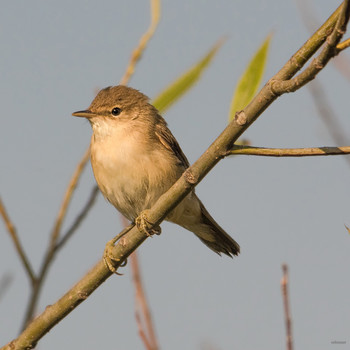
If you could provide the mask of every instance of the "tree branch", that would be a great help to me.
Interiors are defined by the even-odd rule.
[[[278,95],[288,92],[294,92],[314,78],[325,66],[331,58],[338,54],[339,51],[335,48],[340,41],[345,32],[350,13],[350,5],[349,1],[345,0],[342,5],[335,27],[327,39],[324,47],[321,52],[302,73],[292,79],[284,80],[272,80],[271,89]]]
[[[29,260],[19,240],[16,229],[14,225],[9,217],[5,207],[0,197],[0,214],[2,217],[4,221],[6,227],[15,246],[17,252],[28,276],[30,280],[32,285],[34,285],[36,281],[36,277]]]
[[[288,266],[285,264],[282,265],[283,276],[281,282],[282,295],[283,299],[284,311],[285,318],[286,336],[286,349],[289,350],[293,350],[292,326],[292,322],[291,319],[289,302],[288,285]]]
[[[320,82],[316,80],[309,84],[308,87],[312,97],[319,116],[325,125],[328,132],[335,143],[342,144],[347,144],[347,138],[343,128],[334,112],[331,108],[326,94]],[[346,157],[345,159],[349,165],[350,163],[350,158]]]
[[[9,288],[12,283],[13,279],[13,275],[9,273],[5,273],[0,279],[0,302],[3,300],[1,300]]]
[[[32,319],[37,306],[41,290],[48,271],[52,263],[57,251],[57,241],[59,237],[63,221],[73,194],[82,173],[89,158],[90,153],[90,149],[87,149],[83,157],[76,168],[68,186],[60,209],[55,222],[51,235],[49,245],[42,263],[38,276],[34,282],[24,319],[22,326],[23,330]]]
[[[136,309],[136,319],[140,335],[144,343],[146,349],[155,350],[159,348],[153,324],[151,313],[148,304],[141,277],[140,269],[138,261],[138,256],[136,250],[130,257],[131,263],[131,267],[134,285],[135,289]]]
[[[350,154],[350,146],[342,147],[328,147],[306,148],[283,148],[285,149],[271,148],[258,147],[250,146],[244,146],[234,145],[231,150],[227,151],[224,157],[231,155],[250,155],[259,156],[282,157],[296,157],[317,156],[340,155]]]
[[[49,252],[48,256],[53,256],[55,249],[60,233],[63,221],[65,216],[73,194],[76,187],[83,171],[89,159],[90,155],[90,149],[87,149],[84,154],[77,166],[66,190],[63,201],[56,219],[51,235],[50,243]]]
[[[121,85],[126,85],[130,79],[134,72],[135,66],[140,59],[149,41],[153,36],[159,22],[160,14],[160,0],[151,0],[151,22],[149,28],[141,38],[138,46],[134,50],[131,56],[129,64],[123,77],[120,82]]]
[[[99,193],[99,188],[95,185],[90,193],[88,200],[70,227],[62,237],[57,243],[55,248],[56,252],[64,246],[64,245],[77,229],[85,218],[90,210],[94,204],[98,193]]]
[[[350,47],[350,38],[347,39],[337,45],[336,48],[338,53],[347,48]]]
[[[73,223],[71,227],[60,241],[58,242],[59,237],[63,221],[65,217],[75,189],[84,168],[89,159],[90,149],[88,148],[76,168],[73,175],[70,183],[67,188],[66,192],[52,231],[49,245],[39,273],[39,277],[33,282],[32,280],[33,288],[26,312],[22,329],[25,327],[32,318],[36,308],[44,280],[55,255],[58,249],[60,249],[73,234],[93,206],[98,192],[97,186],[94,186],[91,192],[87,202],[82,210]],[[139,45],[135,50],[123,79],[124,85],[129,80],[134,71],[135,66],[139,59],[148,42],[155,30],[159,20],[160,4],[160,0],[151,0],[152,14],[152,22],[148,32],[144,34],[140,41]]]

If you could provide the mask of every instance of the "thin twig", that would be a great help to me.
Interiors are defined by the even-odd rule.
[[[141,276],[141,272],[138,261],[138,255],[136,250],[130,255],[132,277],[134,285],[135,291],[135,309],[136,307],[135,315],[136,321],[138,328],[140,337],[143,342],[146,349],[149,350],[157,350],[158,346],[157,337],[156,337],[153,323],[150,310],[143,285]],[[123,226],[127,227],[129,224],[128,220],[120,214],[120,216]],[[146,322],[145,327],[142,321],[142,319]],[[140,312],[142,315],[141,317]]]
[[[32,319],[36,310],[41,290],[42,289],[44,280],[56,254],[57,242],[59,238],[63,220],[67,212],[68,207],[77,184],[89,158],[90,150],[88,147],[83,157],[76,168],[74,173],[68,186],[60,209],[58,214],[56,220],[50,239],[49,246],[47,250],[41,266],[40,271],[31,292],[31,296],[28,303],[27,308],[23,322],[22,327],[23,330]]]
[[[271,82],[271,88],[274,93],[278,95],[288,92],[294,92],[307,83],[314,79],[317,74],[322,70],[332,57],[338,54],[336,47],[345,32],[350,13],[350,0],[345,0],[342,5],[342,7],[335,26],[332,32],[328,37],[323,48],[318,56],[314,58],[307,68],[298,75],[293,78],[286,80],[275,80]]]
[[[320,82],[315,80],[310,84],[308,86],[309,90],[314,101],[315,107],[317,108],[319,116],[325,125],[327,130],[334,141],[339,144],[346,144],[348,140],[343,130],[345,130],[339,122],[336,115],[330,106],[327,96]],[[346,157],[345,156],[345,160],[350,164],[350,158]]]
[[[160,0],[151,0],[151,21],[150,25],[148,29],[141,38],[137,47],[133,51],[126,71],[120,82],[121,85],[126,85],[134,72],[136,64],[140,59],[149,41],[152,37],[156,29],[159,22],[160,14]]]
[[[13,280],[13,275],[9,273],[5,273],[0,279],[0,302],[1,300],[9,288]]]
[[[158,344],[153,325],[151,314],[145,293],[143,286],[138,259],[136,252],[134,252],[130,257],[132,274],[135,291],[135,300],[137,308],[140,312],[145,323],[144,326],[138,311],[136,311],[138,326],[147,339],[147,343],[144,344],[147,349],[147,344],[149,345],[151,350],[158,350]]]
[[[337,51],[340,52],[345,49],[349,47],[350,47],[350,38],[347,39],[340,43],[336,46]]]
[[[136,322],[138,329],[139,335],[146,349],[147,350],[153,350],[153,349],[147,338],[147,337],[143,329],[143,325],[139,314],[137,310],[135,313],[135,316]]]
[[[36,281],[36,277],[29,260],[25,253],[25,252],[19,240],[16,229],[10,218],[2,201],[0,197],[0,214],[2,217],[6,227],[15,246],[17,252],[30,280],[32,285],[34,285]]]
[[[283,276],[281,282],[282,295],[283,299],[284,309],[285,318],[286,334],[286,349],[289,350],[293,350],[292,326],[292,325],[289,302],[288,285],[288,266],[285,264],[282,265]]]
[[[315,107],[317,108],[319,115],[325,125],[327,130],[335,143],[339,144],[345,144],[349,141],[349,137],[345,134],[343,126],[339,122],[337,117],[331,107],[326,94],[319,81],[314,80],[308,87],[314,100]]]
[[[90,193],[88,200],[70,227],[62,237],[57,243],[55,248],[56,252],[63,246],[77,229],[85,218],[90,210],[94,204],[97,197],[97,195],[99,191],[98,187],[95,185]]]
[[[323,44],[326,40],[328,36],[332,33],[335,27],[340,15],[344,5],[344,3],[342,3],[325,22],[316,31],[305,43],[288,61],[272,79],[277,80],[285,80],[289,79],[294,76],[297,72],[301,70],[304,66]]]
[[[71,237],[74,231],[87,215],[93,205],[96,196],[98,192],[95,186],[92,190],[87,203],[84,205],[84,209],[78,216],[72,226],[73,230],[69,232],[59,244],[58,241],[63,221],[72,197],[72,195],[83,170],[89,158],[90,150],[89,147],[76,167],[70,183],[67,188],[61,207],[57,216],[55,224],[51,234],[50,244],[43,261],[37,282],[29,302],[23,325],[23,329],[32,318],[35,311],[42,286],[42,284],[56,252],[56,249],[62,247],[62,243],[66,242],[69,237]],[[146,36],[146,40],[141,39],[138,49],[138,53],[137,60],[132,60],[127,70],[132,70],[123,78],[125,85],[134,70],[135,65],[140,58],[142,50],[144,50],[148,41],[153,34],[159,19],[159,0],[151,0],[152,10],[152,23],[150,29],[152,29]]]
[[[54,227],[51,234],[50,250],[54,250],[61,231],[62,224],[64,219],[74,191],[76,187],[82,173],[89,159],[90,153],[90,147],[85,152],[82,158],[78,164],[76,168],[68,186],[65,194],[55,222]]]
[[[333,110],[322,85],[319,80],[314,80],[308,87],[312,97],[319,116],[325,124],[327,130],[336,144],[345,144],[348,142],[342,126],[339,122],[335,112]],[[301,16],[305,25],[311,33],[317,22],[314,16],[314,11],[308,6],[309,1],[299,0],[297,2],[300,9]],[[343,55],[338,57],[332,61],[336,68],[345,76],[350,79],[349,59],[348,61],[345,56]],[[339,52],[345,49],[348,44],[350,44],[350,38],[336,45],[336,48]],[[345,160],[350,164],[350,158],[345,156]]]
[[[244,146],[234,145],[232,149],[226,152],[224,156],[231,155],[248,155],[259,156],[282,157],[296,157],[317,156],[340,155],[350,154],[350,146],[342,147],[328,147],[306,148],[286,148],[282,149],[276,148],[269,148],[249,146]]]
[[[319,21],[315,18],[314,13],[315,13],[314,9],[309,6],[310,1],[298,0],[297,3],[300,10],[301,16],[305,26],[306,26],[311,34],[315,28],[319,26]],[[350,80],[350,70],[349,59],[343,55],[338,57],[332,61],[333,65],[340,71],[343,76]],[[338,53],[342,51],[347,48],[350,43],[350,38],[340,43],[336,46]]]

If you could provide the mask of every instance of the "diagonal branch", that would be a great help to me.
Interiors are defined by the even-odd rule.
[[[84,168],[89,159],[90,150],[88,148],[76,168],[73,175],[70,183],[67,189],[56,219],[51,235],[49,246],[42,264],[38,279],[32,282],[34,286],[30,300],[28,305],[23,324],[23,329],[32,318],[36,308],[43,283],[50,266],[58,249],[60,249],[75,232],[77,228],[87,215],[94,203],[98,193],[97,186],[94,186],[91,191],[88,200],[80,214],[76,218],[71,227],[60,241],[59,240],[60,233],[63,221],[65,217],[75,189]],[[140,58],[148,42],[155,30],[159,20],[160,4],[160,0],[151,0],[152,12],[152,23],[147,33],[142,38],[139,45],[135,50],[128,67],[127,72],[123,79],[124,83],[126,84],[134,70],[136,64]]]
[[[293,63],[289,61],[281,71],[275,75],[269,83],[265,85],[259,93],[243,111],[237,113],[235,118],[197,161],[192,165],[166,193],[161,196],[152,208],[142,213],[142,217],[147,217],[147,221],[154,227],[160,224],[173,209],[181,202],[232,147],[234,143],[241,135],[278,97],[271,88],[271,81],[290,79],[300,68]],[[24,331],[14,340],[1,349],[25,349],[34,347],[43,336],[76,307],[82,302],[112,274],[101,259],[77,284],[55,303],[46,308],[44,312],[32,321]],[[140,233],[135,225],[120,241],[112,250],[115,267],[118,268],[123,261],[147,239],[146,234]],[[326,39],[321,35],[326,26],[331,32],[336,25],[340,11],[342,19],[345,16],[343,8],[347,8],[350,1],[346,0],[343,4],[325,23],[297,53],[302,51],[305,59],[311,56]]]
[[[0,277],[0,301],[1,301],[3,297],[9,288],[13,281],[13,275],[9,273],[6,273]]]
[[[135,289],[135,294],[136,304],[138,307],[136,313],[136,318],[141,338],[143,341],[146,349],[155,350],[159,348],[153,324],[151,313],[148,304],[145,292],[143,285],[141,276],[140,271],[137,252],[136,251],[130,256],[131,262],[131,267]]]
[[[307,86],[308,87],[320,117],[325,124],[328,132],[336,143],[341,144],[346,144],[346,138],[342,126],[339,122],[336,115],[333,111],[330,104],[327,100],[327,96],[320,82],[316,80]],[[314,17],[314,10],[306,6],[309,1],[299,0],[297,2],[300,7],[301,15],[305,25],[311,32],[311,28],[315,26],[316,20]],[[350,79],[350,70],[349,61],[347,61],[345,56],[341,56],[332,62],[342,75]],[[347,48],[350,43],[350,39],[347,39],[337,45],[336,49],[338,53]],[[345,159],[350,165],[350,158],[346,157]]]
[[[297,4],[300,8],[301,16],[305,26],[312,32],[314,27],[317,27],[317,22],[318,22],[314,16],[315,10],[308,6],[309,1],[301,0],[297,0]],[[350,71],[349,60],[344,56],[342,56],[333,61],[334,66],[349,80],[350,78]],[[336,47],[338,53],[347,48],[350,44],[350,39],[347,39],[340,43]]]
[[[344,50],[349,47],[350,47],[350,38],[347,39],[337,45],[336,48],[338,53]]]
[[[347,138],[344,129],[338,119],[336,115],[332,110],[326,94],[320,82],[316,80],[308,85],[309,90],[314,101],[315,107],[317,108],[319,116],[325,125],[327,130],[331,137],[336,143],[341,144],[347,144]],[[345,159],[349,165],[350,163],[350,158],[346,157]]]
[[[120,82],[121,85],[126,85],[130,79],[134,72],[136,64],[140,59],[149,41],[153,36],[159,22],[160,14],[160,0],[151,0],[151,21],[150,25],[148,29],[141,38],[139,44],[134,50],[130,59],[130,61],[126,71]]]
[[[31,320],[32,319],[37,306],[41,290],[48,271],[52,263],[57,251],[56,246],[60,233],[63,221],[65,216],[74,191],[89,158],[90,153],[90,149],[87,149],[83,157],[79,163],[72,177],[67,189],[60,209],[56,219],[54,227],[51,234],[49,245],[42,263],[38,276],[34,282],[27,308],[21,329],[24,329]]]
[[[63,221],[65,216],[72,197],[73,193],[77,186],[78,182],[85,167],[89,159],[90,155],[90,149],[87,149],[84,154],[82,158],[78,164],[76,168],[65,193],[63,201],[57,216],[51,235],[50,245],[49,250],[53,254],[57,242],[59,237]]]
[[[328,147],[302,148],[286,148],[282,149],[276,148],[269,148],[249,146],[244,146],[234,145],[223,157],[231,155],[250,155],[259,156],[282,157],[297,157],[316,156],[343,155],[350,154],[350,146],[342,147]]]
[[[335,48],[340,41],[345,32],[347,23],[350,15],[350,1],[344,1],[335,26],[331,34],[329,35],[321,52],[310,64],[304,71],[292,79],[276,81],[273,81],[271,87],[275,94],[279,95],[288,92],[294,92],[313,79],[323,69],[330,59],[340,52]]]
[[[331,34],[334,29],[335,25],[343,7],[343,2],[326,21],[304,44],[289,60],[275,76],[274,79],[279,80],[287,80],[293,77],[306,63],[316,52],[322,45],[326,41],[327,37]]]
[[[8,232],[9,232],[10,236],[12,239],[15,246],[17,252],[30,280],[32,285],[34,285],[36,281],[36,277],[29,260],[19,240],[16,229],[11,220],[1,199],[0,197],[0,214],[2,217]]]
[[[94,186],[86,203],[70,227],[62,237],[57,243],[55,248],[56,252],[64,246],[64,245],[74,233],[86,217],[90,209],[91,209],[95,202],[97,195],[99,192],[98,186]]]

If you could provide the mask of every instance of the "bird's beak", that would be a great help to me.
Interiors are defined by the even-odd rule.
[[[78,111],[71,114],[74,116],[79,117],[83,117],[88,119],[94,117],[95,115],[94,113],[89,110],[81,110],[83,111]]]

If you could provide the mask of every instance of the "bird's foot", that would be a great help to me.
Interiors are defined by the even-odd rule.
[[[150,237],[154,235],[155,234],[160,235],[161,233],[161,227],[158,225],[156,226],[148,220],[147,214],[148,210],[145,210],[140,213],[140,215],[136,218],[135,223],[139,231],[143,233],[148,237]]]
[[[130,224],[132,225],[127,226],[124,230],[112,239],[111,240],[107,242],[103,255],[103,260],[105,264],[105,265],[111,272],[116,274],[119,275],[123,275],[119,273],[118,274],[117,269],[118,267],[122,267],[126,265],[127,263],[127,259],[126,259],[120,263],[120,260],[118,260],[114,259],[113,254],[113,249],[115,245],[115,243],[134,227],[134,224]]]

